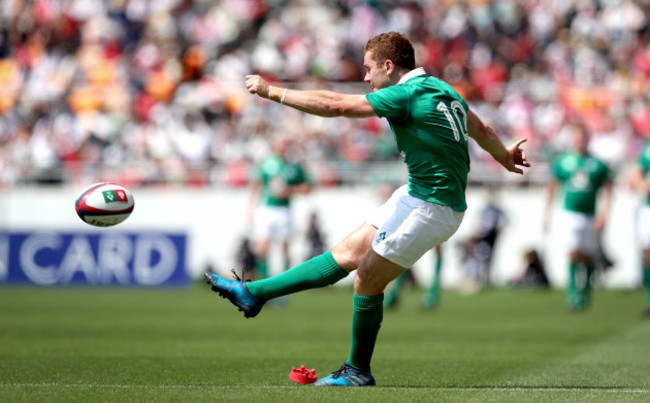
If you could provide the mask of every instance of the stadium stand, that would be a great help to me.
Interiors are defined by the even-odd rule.
[[[385,122],[379,119],[349,121],[308,117],[280,107],[261,107],[258,99],[248,96],[242,83],[245,74],[258,73],[290,87],[292,82],[310,82],[350,92],[364,92],[361,50],[366,39],[379,32],[394,30],[406,33],[417,46],[418,63],[456,87],[485,121],[493,125],[504,138],[526,137],[530,159],[538,162],[530,175],[513,184],[543,183],[546,179],[545,161],[568,144],[567,123],[577,118],[585,120],[593,135],[593,151],[615,167],[632,160],[650,132],[650,32],[648,25],[650,2],[633,1],[536,0],[404,1],[208,0],[6,0],[0,7],[0,188],[33,184],[89,183],[111,179],[128,186],[171,183],[198,187],[213,184],[246,185],[248,169],[268,152],[267,132],[284,130],[302,141],[294,153],[303,157],[322,185],[355,183],[393,176],[401,180],[401,167]],[[473,148],[472,183],[501,180],[487,155]]]

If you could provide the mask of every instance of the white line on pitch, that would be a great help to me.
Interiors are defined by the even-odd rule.
[[[455,391],[505,391],[512,392],[523,391],[546,392],[572,392],[599,391],[611,393],[634,394],[650,394],[650,390],[646,389],[616,388],[618,387],[536,387],[520,386],[450,387],[401,387],[389,386],[383,387],[379,386],[374,389],[413,390],[432,390]],[[45,388],[49,387],[72,388],[97,388],[130,389],[190,389],[213,388],[240,388],[244,387],[249,388],[284,389],[295,389],[299,385],[263,385],[253,386],[231,385],[204,384],[166,385],[94,384],[70,384],[48,383],[0,383],[0,387],[10,387],[23,388],[40,387]]]

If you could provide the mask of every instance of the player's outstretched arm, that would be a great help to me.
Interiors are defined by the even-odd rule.
[[[291,90],[270,85],[268,82],[258,75],[246,75],[245,80],[247,90],[252,94],[256,94],[261,97],[269,99],[294,108],[304,112],[324,117],[335,117],[339,116],[353,118],[365,118],[377,115],[364,95],[358,95],[342,94],[330,91],[320,90]]]
[[[468,133],[480,146],[491,154],[495,160],[505,167],[508,171],[516,173],[523,174],[523,170],[518,166],[530,167],[524,151],[520,147],[527,139],[520,139],[512,145],[507,147],[503,144],[496,134],[493,129],[487,126],[470,110],[468,114]]]

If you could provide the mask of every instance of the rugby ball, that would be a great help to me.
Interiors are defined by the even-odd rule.
[[[112,183],[97,183],[85,189],[77,198],[75,204],[76,213],[85,223],[99,227],[106,227],[113,226],[122,222],[128,218],[134,209],[134,198],[130,191],[120,185]]]

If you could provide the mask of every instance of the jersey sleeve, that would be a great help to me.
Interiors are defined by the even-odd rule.
[[[294,164],[292,168],[296,171],[294,173],[288,181],[290,185],[296,185],[305,183],[309,183],[308,177],[305,171],[302,166],[303,165],[298,164]]]
[[[380,117],[398,117],[407,116],[409,111],[409,102],[410,96],[408,88],[406,85],[394,85],[366,95],[367,99],[373,108],[376,114]]]
[[[603,185],[607,183],[613,182],[613,172],[610,168],[606,163],[602,162],[602,166],[603,166],[602,170],[602,174],[601,185]]]

